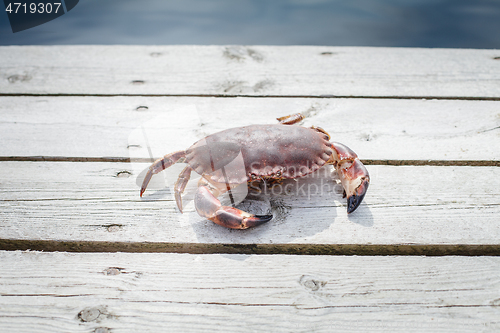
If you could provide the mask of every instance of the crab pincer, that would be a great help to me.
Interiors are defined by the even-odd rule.
[[[217,198],[212,193],[207,186],[199,186],[195,198],[195,206],[198,214],[222,226],[233,229],[245,229],[259,225],[269,221],[272,219],[273,215],[254,215],[233,207],[227,206],[223,206]]]
[[[346,146],[340,143],[332,142],[332,146],[336,153],[333,156],[333,165],[335,166],[344,189],[344,197],[347,197],[347,213],[349,214],[355,211],[362,201],[368,188],[370,179],[369,174],[365,167],[354,152]]]

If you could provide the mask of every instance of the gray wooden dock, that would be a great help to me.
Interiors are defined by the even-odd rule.
[[[0,48],[0,332],[119,332],[156,331],[181,332],[375,332],[500,332],[500,50],[331,47],[191,46],[9,46]],[[254,210],[270,209],[275,219],[255,229],[228,230],[198,216],[191,202],[196,181],[187,186],[184,215],[177,210],[171,187],[183,165],[172,166],[140,199],[138,182],[152,159],[187,146],[209,134],[231,127],[277,122],[275,118],[298,112],[308,115],[303,126],[322,126],[335,140],[351,147],[366,164],[372,180],[363,204],[349,216],[335,179],[327,175],[299,179],[291,193],[275,193],[249,205]]]

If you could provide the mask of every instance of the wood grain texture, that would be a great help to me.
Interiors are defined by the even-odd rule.
[[[363,159],[386,160],[455,160],[500,161],[500,101],[340,99],[288,98],[250,98],[138,97],[0,97],[0,129],[1,137],[0,156],[38,156],[148,158],[151,154],[156,158],[170,152],[187,148],[196,141],[212,133],[228,128],[259,123],[276,123],[276,117],[299,112],[309,115],[303,126],[320,126],[329,132],[334,140],[348,145]]]
[[[500,300],[500,257],[393,257],[201,255],[161,254],[80,254],[1,251],[0,283],[0,329],[5,332],[99,332],[98,329],[123,332],[154,331],[185,332],[261,332],[272,328],[273,332],[351,332],[355,331],[386,332],[495,332],[499,330]]]
[[[194,210],[192,199],[197,184],[194,177],[184,196],[184,215],[176,209],[171,186],[183,164],[176,165],[177,169],[155,176],[154,182],[143,198],[139,198],[139,184],[143,181],[132,164],[122,163],[21,162],[1,162],[0,205],[0,236],[5,239],[92,241],[123,242],[148,242],[214,244],[458,244],[499,244],[500,228],[498,221],[500,206],[499,167],[410,167],[368,166],[372,178],[370,187],[363,203],[356,212],[348,216],[340,187],[329,173],[319,173],[307,178],[283,183],[281,187],[266,189],[268,196],[262,195],[243,203],[242,208],[258,214],[273,213],[274,219],[260,227],[242,231],[226,229],[200,217]],[[147,164],[135,164],[145,170]]]
[[[366,256],[367,254],[500,254],[500,168],[489,166],[368,166],[372,181],[364,203],[348,217],[341,189],[330,170],[265,190],[270,195],[258,195],[240,205],[257,214],[272,213],[275,219],[257,228],[243,231],[225,229],[197,216],[192,201],[196,180],[189,184],[185,196],[185,214],[177,212],[171,187],[183,165],[178,164],[154,179],[144,198],[139,198],[139,186],[148,163],[11,162],[7,158],[68,159],[75,161],[150,159],[188,146],[207,135],[230,127],[259,123],[275,123],[275,118],[300,111],[308,115],[304,126],[318,125],[330,132],[333,140],[345,143],[366,160],[405,162],[496,163],[500,160],[500,52],[495,50],[324,47],[210,46],[0,46],[0,249],[38,248],[47,251],[125,251],[259,253],[298,253],[302,256],[224,254],[0,252],[0,332],[135,332],[139,331],[200,332],[367,332],[496,332],[500,330],[500,257],[474,257]],[[312,256],[308,254],[355,253],[365,256]]]
[[[154,95],[301,96],[363,96],[500,98],[500,63],[498,50],[446,49],[294,46],[86,46],[9,46],[0,48],[0,91],[4,94],[58,94],[113,95],[117,94]]]

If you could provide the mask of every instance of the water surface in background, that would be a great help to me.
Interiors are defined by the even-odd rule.
[[[6,12],[0,13],[0,45],[113,44],[190,44],[307,45],[415,47],[496,48],[500,48],[500,0],[348,0],[214,0],[185,0],[177,1],[155,0],[81,0],[76,7],[61,17],[40,26],[13,34],[10,28]]]

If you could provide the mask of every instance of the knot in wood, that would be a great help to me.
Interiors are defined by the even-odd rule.
[[[94,332],[95,333],[106,333],[110,332],[108,328],[104,327],[99,327],[95,329]]]
[[[101,313],[99,309],[95,308],[87,308],[78,313],[78,317],[81,321],[86,322],[94,321],[98,319]]]
[[[107,226],[107,231],[110,232],[118,232],[120,230],[121,226],[122,225],[111,225]]]
[[[304,275],[300,278],[299,283],[307,289],[312,291],[316,291],[325,286],[327,282],[315,279],[310,276]]]
[[[31,80],[31,76],[27,75],[12,75],[13,76],[10,76],[6,79],[10,82],[9,83],[23,82]]]
[[[104,270],[105,275],[119,275],[123,269],[124,268],[114,267],[110,267]]]
[[[125,170],[121,171],[119,171],[116,175],[116,177],[121,178],[127,178],[131,176],[133,174],[129,171]]]

